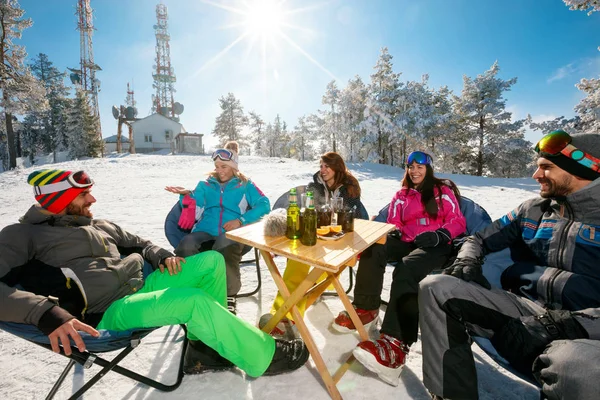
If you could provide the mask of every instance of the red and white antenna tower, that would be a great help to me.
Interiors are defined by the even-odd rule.
[[[132,85],[130,88],[130,83],[127,83],[127,95],[125,101],[127,106],[134,107],[136,106],[136,102],[134,98],[134,91]]]
[[[156,41],[156,56],[153,77],[154,80],[153,87],[156,91],[152,98],[152,111],[174,119],[177,112],[174,108],[174,94],[175,90],[174,85],[176,78],[174,71],[171,65],[170,54],[170,44],[169,46],[170,36],[168,30],[168,14],[166,5],[162,4],[157,4],[156,9],[157,24],[154,26]]]
[[[80,32],[80,69],[71,69],[71,80],[74,84],[78,84],[89,95],[92,110],[98,121],[98,133],[100,138],[102,138],[98,98],[98,93],[100,90],[100,81],[95,77],[96,71],[102,70],[94,61],[92,36],[95,29],[93,25],[93,10],[90,4],[90,0],[78,0],[76,9],[77,23],[77,28]]]

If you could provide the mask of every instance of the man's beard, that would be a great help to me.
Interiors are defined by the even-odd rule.
[[[553,198],[562,197],[566,196],[572,192],[571,181],[571,177],[566,177],[560,181],[561,182],[544,178],[539,181],[540,184],[547,184],[548,188],[547,190],[540,190],[540,196],[543,198]]]
[[[72,204],[68,204],[66,211],[67,215],[71,215],[82,216],[90,218],[94,217],[92,213],[89,209],[92,203],[87,203],[81,206],[76,206]]]

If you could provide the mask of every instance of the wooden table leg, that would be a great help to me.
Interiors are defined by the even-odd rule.
[[[356,328],[362,341],[369,340],[369,337],[365,329],[347,295],[342,285],[336,277],[332,282],[344,306]],[[333,380],[336,385],[355,360],[354,356],[350,355],[348,359],[340,366],[333,376]]]
[[[291,307],[291,312],[299,332],[310,354],[331,398],[335,400],[341,400],[343,399],[331,375],[328,370],[316,344],[305,323],[302,316],[294,303]],[[270,254],[261,250],[264,259],[284,299],[290,299],[290,293],[281,276]],[[313,282],[323,273],[314,267],[309,276],[301,285],[306,283],[311,275],[317,275]],[[264,329],[266,332],[266,329],[274,319],[273,317],[270,322]],[[300,286],[294,292],[295,295]],[[269,332],[275,325],[270,327]],[[316,274],[311,274],[316,270]],[[338,285],[341,286],[338,280]],[[303,291],[306,292],[308,288]]]

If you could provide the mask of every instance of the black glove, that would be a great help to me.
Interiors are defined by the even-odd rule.
[[[491,289],[491,286],[487,279],[484,277],[482,269],[482,258],[475,259],[466,257],[466,258],[456,259],[453,264],[442,271],[442,274],[450,275],[468,282],[472,281],[487,289]]]
[[[430,248],[444,245],[448,245],[451,240],[451,236],[449,231],[444,228],[440,228],[435,231],[424,232],[416,236],[414,243],[416,247],[421,248]]]
[[[534,316],[521,317],[520,319],[512,318],[491,338],[491,342],[500,355],[504,358],[521,373],[531,376],[533,362],[553,340],[566,339],[588,338],[587,334],[580,324],[575,320],[570,311],[560,310],[549,310],[545,314]]]

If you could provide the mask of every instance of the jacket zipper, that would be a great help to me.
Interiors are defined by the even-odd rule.
[[[547,290],[547,299],[549,304],[551,305],[554,303],[553,299],[552,288],[556,279],[560,275],[561,271],[559,267],[563,258],[566,247],[565,245],[567,238],[569,230],[573,223],[571,207],[566,200],[563,205],[565,212],[563,216],[567,216],[567,222],[561,236],[558,248],[557,247],[556,266],[557,270],[552,275],[549,280]]]
[[[224,210],[223,205],[224,186],[221,186],[220,189],[220,214],[218,231],[219,235],[222,233],[222,223]]]

